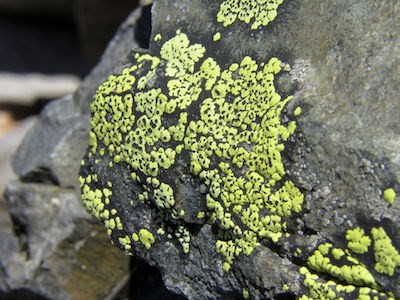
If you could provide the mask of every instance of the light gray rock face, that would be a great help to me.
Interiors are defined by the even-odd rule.
[[[157,181],[147,180],[143,170],[115,155],[114,150],[100,154],[90,145],[81,173],[83,189],[110,189],[113,193],[98,211],[114,209],[123,229],[110,232],[112,240],[122,249],[130,251],[156,265],[162,270],[167,288],[193,299],[212,299],[250,297],[255,299],[281,297],[292,299],[298,297],[355,299],[364,293],[383,299],[400,297],[400,201],[382,195],[391,191],[400,192],[400,128],[399,75],[400,5],[396,0],[378,4],[356,1],[286,1],[279,7],[276,19],[265,27],[250,31],[250,25],[239,20],[226,28],[215,20],[221,2],[184,0],[176,1],[161,0],[154,3],[152,37],[158,39],[161,33],[162,42],[151,42],[148,54],[159,56],[161,45],[178,34],[177,29],[188,36],[191,45],[200,44],[206,48],[205,57],[212,57],[224,69],[248,55],[259,63],[268,62],[273,55],[292,66],[275,77],[274,85],[281,95],[293,95],[293,99],[285,107],[280,121],[285,122],[292,120],[296,107],[301,107],[302,112],[296,119],[297,129],[285,144],[282,158],[287,177],[299,188],[304,196],[301,211],[285,219],[285,234],[276,241],[266,238],[256,238],[259,243],[249,255],[242,253],[235,256],[230,269],[226,267],[224,250],[216,251],[217,239],[225,243],[234,233],[221,234],[226,228],[212,206],[205,208],[207,188],[191,168],[190,152],[176,158],[176,164],[156,178],[171,184],[175,197],[176,211],[168,215],[156,194]],[[144,89],[159,88],[169,97],[176,96],[168,91],[175,71],[166,71],[171,65],[164,56],[155,73],[156,80],[150,81]],[[134,235],[141,228],[149,229],[155,237],[151,247],[144,247]],[[180,244],[176,229],[182,227],[190,232],[190,251],[186,253]],[[203,91],[198,101],[197,118],[208,91]],[[176,228],[164,234],[159,224],[169,217],[166,228]],[[189,120],[196,120],[196,108],[187,109]],[[147,201],[137,201],[143,190],[149,194]],[[199,221],[194,217],[204,210],[207,220]],[[109,214],[101,215],[109,230],[115,227],[107,223]],[[109,144],[97,140],[97,147],[107,149]],[[139,78],[150,69],[130,73]],[[127,93],[138,94],[141,88],[131,87]],[[115,147],[125,148],[128,144],[125,140]],[[212,41],[215,33],[221,34],[219,41]],[[116,111],[106,114],[109,123]],[[172,116],[162,120],[172,125]],[[90,193],[86,198],[89,203],[95,197]],[[109,94],[119,95],[117,88]],[[99,180],[90,181],[94,173]],[[149,146],[139,151],[151,151]],[[182,207],[185,213],[177,214]],[[201,59],[194,71],[202,64]],[[247,171],[239,168],[238,173]],[[89,206],[96,213],[96,207]]]

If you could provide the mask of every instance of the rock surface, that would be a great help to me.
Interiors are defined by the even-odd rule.
[[[123,66],[98,91],[92,105],[91,140],[81,172],[81,185],[86,206],[95,216],[104,221],[113,242],[125,251],[134,253],[162,270],[166,287],[191,299],[252,298],[354,298],[364,296],[391,299],[400,297],[400,249],[399,202],[393,194],[400,191],[399,118],[399,42],[400,6],[395,0],[378,4],[356,1],[286,1],[274,12],[263,15],[271,19],[268,24],[254,23],[263,6],[251,11],[244,9],[236,17],[230,0],[221,5],[213,1],[154,1],[152,41],[148,52],[133,52],[129,64]],[[230,130],[239,110],[251,119],[248,108],[238,105],[236,110],[228,110],[237,97],[247,99],[246,89],[271,75],[273,83],[263,88],[275,96],[275,91],[289,101],[281,112],[268,115],[276,123],[267,125],[271,137],[278,132],[276,145],[268,140],[276,151],[266,162],[277,168],[281,158],[285,170],[275,173],[263,170],[265,164],[240,163],[238,156],[224,153],[224,132],[217,134],[217,129]],[[233,131],[242,144],[229,144],[243,147],[242,152],[251,157],[260,140],[240,140],[244,127]],[[220,151],[199,152],[208,144],[194,141],[190,132],[196,137],[211,137],[210,144],[222,145]],[[252,79],[252,85],[229,89],[223,96],[214,84],[241,84]],[[234,192],[227,188],[230,169],[238,182]],[[258,117],[247,123],[255,132],[264,116],[261,111]],[[152,151],[157,148],[174,154],[160,160]],[[256,192],[271,189],[275,196],[257,198]],[[284,63],[282,72],[270,58],[277,57]],[[232,63],[242,63],[237,74]],[[251,78],[263,66],[267,71]],[[297,124],[294,134],[290,128],[292,120]],[[245,195],[241,203],[235,198],[239,194]],[[218,103],[219,108],[207,108],[213,103]],[[178,102],[176,110],[167,105]],[[231,113],[223,116],[223,107]],[[261,174],[261,186],[256,173]],[[218,11],[227,7],[225,14]]]
[[[16,179],[16,175],[11,165],[12,156],[26,134],[27,132],[35,122],[36,120],[34,117],[28,118],[23,121],[18,123],[5,113],[0,113],[0,122],[1,126],[0,135],[0,165],[2,169],[2,175],[0,178],[0,193],[3,195],[6,184],[11,180]]]

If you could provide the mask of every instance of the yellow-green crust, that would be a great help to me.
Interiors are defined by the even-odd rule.
[[[396,193],[394,189],[393,188],[389,188],[385,190],[384,190],[383,194],[383,198],[390,204],[392,205],[395,202],[396,198]]]
[[[258,29],[262,26],[266,26],[268,23],[273,21],[277,15],[277,11],[278,7],[282,4],[283,0],[272,0],[268,1],[262,0],[226,0],[220,5],[220,9],[217,15],[217,21],[221,23],[226,27],[234,23],[237,19],[248,24],[252,21],[251,29]]]
[[[373,227],[371,230],[372,239],[364,233],[363,229],[357,227],[346,231],[346,238],[348,242],[348,249],[335,248],[331,243],[320,244],[311,256],[308,257],[307,263],[307,267],[301,267],[300,272],[304,277],[303,283],[309,291],[309,295],[303,295],[300,299],[395,299],[391,291],[381,287],[370,270],[366,266],[362,261],[363,259],[368,260],[368,250],[373,251],[373,255],[375,262],[374,269],[377,273],[393,276],[396,267],[400,265],[400,255],[394,247],[391,240],[382,227],[377,228]],[[321,278],[321,274],[328,275],[332,280],[325,280]],[[373,242],[373,247],[370,247]]]
[[[353,252],[358,254],[362,254],[368,251],[368,248],[371,244],[371,240],[368,236],[364,235],[364,230],[358,227],[352,230],[347,230],[346,237],[348,241],[348,248]]]
[[[200,213],[199,217],[219,226],[224,235],[230,236],[230,240],[222,239],[216,243],[216,250],[225,257],[224,270],[229,270],[233,259],[242,253],[249,255],[264,237],[275,242],[286,232],[286,218],[301,211],[304,196],[291,181],[282,179],[285,173],[281,157],[285,142],[296,128],[295,123],[282,124],[280,119],[283,108],[292,96],[283,99],[275,90],[274,83],[275,75],[280,72],[282,63],[276,58],[272,58],[266,63],[259,63],[247,56],[223,70],[214,58],[206,56],[206,48],[199,44],[192,44],[184,33],[177,31],[176,35],[162,44],[159,56],[136,54],[132,65],[123,69],[120,74],[112,75],[98,89],[91,106],[90,157],[108,157],[110,169],[116,164],[125,164],[130,171],[132,180],[143,184],[146,190],[130,203],[138,200],[143,203],[150,200],[162,211],[167,211],[172,218],[184,217],[184,211],[175,209],[176,197],[176,187],[160,175],[174,168],[176,160],[186,155],[191,173],[202,181],[207,188],[204,197],[206,212]],[[91,190],[89,181],[96,173],[81,179],[84,202],[88,210],[105,223],[109,234],[124,227],[118,215],[114,216],[107,211],[112,191]],[[187,237],[179,237],[185,253],[189,251],[189,232],[182,229]],[[165,85],[154,85],[156,72],[164,75],[166,79]],[[119,243],[126,249],[129,244],[124,234]],[[139,233],[139,240],[148,248],[152,243],[143,241]],[[127,237],[133,234],[128,232]]]
[[[391,240],[382,227],[377,228],[372,228],[371,233],[374,243],[375,270],[380,273],[390,275],[388,276],[393,276],[396,267],[400,266],[400,255],[393,245]]]

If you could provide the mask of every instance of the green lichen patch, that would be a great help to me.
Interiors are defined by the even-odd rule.
[[[389,188],[385,190],[384,190],[383,194],[383,198],[390,204],[392,205],[395,202],[396,196],[395,190],[393,188]]]
[[[349,255],[337,256],[333,251],[338,248],[333,248],[333,245],[329,243],[325,243],[320,245],[308,259],[307,263],[310,268],[320,273],[326,273],[336,278],[356,286],[363,286],[376,287],[376,283],[374,278],[367,268],[360,263],[357,259]]]
[[[386,233],[382,227],[374,228],[370,231],[373,238],[374,244],[375,267],[374,267],[377,272],[388,275],[393,276],[396,267],[400,266],[400,255],[398,251],[394,247],[391,240]]]
[[[221,36],[220,32],[216,32],[218,33],[214,34],[213,39],[214,42],[218,41],[219,39],[220,41]]]
[[[277,15],[277,11],[278,7],[282,4],[283,0],[273,0],[269,1],[261,0],[226,0],[220,5],[220,9],[217,15],[217,21],[221,23],[226,27],[234,23],[238,19],[243,22],[248,24],[252,21],[251,29],[257,29],[261,27],[266,25],[274,20]]]
[[[328,280],[321,276],[312,272],[306,267],[301,267],[300,272],[304,277],[303,285],[308,289],[308,295],[301,295],[298,299],[305,300],[317,299],[332,300],[340,299],[343,300],[349,299],[372,300],[394,300],[395,298],[390,295],[369,287],[365,287],[341,283],[339,283],[333,280]]]
[[[180,220],[187,215],[180,205],[181,201],[177,195],[178,189],[170,174],[177,174],[177,161],[185,161],[188,173],[205,187],[201,200],[206,211],[198,211],[197,217],[218,226],[220,233],[215,250],[224,257],[223,269],[228,272],[234,259],[241,254],[249,255],[264,238],[276,243],[287,231],[286,219],[302,210],[303,195],[293,182],[287,179],[281,156],[285,142],[293,133],[296,127],[294,121],[282,124],[281,115],[285,105],[292,97],[282,98],[276,91],[274,85],[275,76],[281,71],[282,63],[277,57],[260,63],[247,56],[223,69],[214,58],[207,56],[205,47],[199,44],[192,44],[184,33],[177,31],[175,36],[161,44],[159,56],[147,54],[136,54],[131,65],[124,68],[120,73],[112,75],[98,89],[90,107],[92,113],[89,152],[87,159],[95,158],[95,164],[101,159],[110,162],[106,165],[111,169],[118,165],[128,169],[132,182],[143,187],[136,199],[130,199],[131,205],[149,205],[162,212],[167,220]],[[106,224],[109,234],[122,249],[129,250],[132,243],[140,241],[148,250],[155,241],[152,233],[141,228],[138,234],[131,232],[123,226],[124,218],[116,211],[110,212],[113,193],[95,189],[99,184],[87,184],[87,179],[99,174],[91,174],[81,179],[84,203],[89,211]],[[190,250],[190,231],[177,221],[174,234],[186,254]],[[123,230],[119,233],[113,234],[114,230]],[[159,228],[157,232],[166,232]]]
[[[307,267],[300,268],[300,273],[305,276],[303,283],[308,290],[309,294],[302,297],[301,299],[309,299],[308,296],[320,299],[394,299],[391,291],[383,288],[375,278],[374,271],[388,276],[393,276],[395,271],[396,267],[400,265],[400,256],[398,252],[394,247],[391,240],[382,227],[371,229],[371,233],[372,239],[366,234],[362,228],[356,227],[357,228],[347,230],[345,238],[348,242],[348,249],[335,248],[331,243],[321,244],[308,258],[307,263]],[[372,265],[368,251],[372,248],[373,251],[374,263],[374,268],[368,269],[366,265]],[[321,274],[330,276],[331,280],[326,280],[320,277]],[[358,256],[350,254],[351,252]]]
[[[371,240],[368,236],[364,235],[364,230],[358,227],[352,230],[347,230],[346,237],[348,241],[348,248],[353,252],[358,254],[362,254],[368,251],[368,248],[371,244]]]
[[[139,230],[138,234],[138,238],[143,245],[144,245],[146,249],[150,249],[152,244],[154,244],[155,240],[155,239],[152,233],[148,230],[144,228],[143,228]]]
[[[250,299],[250,295],[248,290],[244,288],[243,287],[242,292],[243,299]]]

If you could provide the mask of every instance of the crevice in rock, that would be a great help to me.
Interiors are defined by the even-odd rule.
[[[21,217],[18,217],[14,216],[11,212],[10,216],[12,223],[12,229],[15,235],[18,239],[20,250],[21,252],[26,253],[27,258],[31,257],[29,248],[28,233],[28,226]]]

